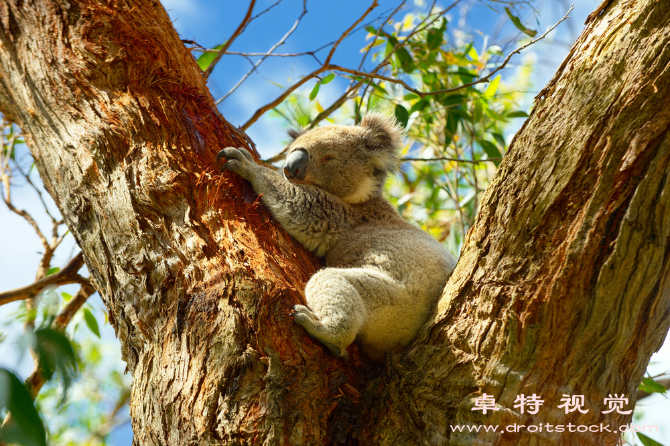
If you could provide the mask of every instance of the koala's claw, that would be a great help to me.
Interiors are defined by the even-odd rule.
[[[333,356],[340,357],[344,359],[348,358],[346,350],[344,352],[337,346],[325,340],[318,334],[319,328],[323,331],[323,327],[317,316],[307,307],[302,305],[295,305],[292,314],[296,323],[304,328],[309,336],[321,343],[330,351]]]
[[[302,316],[303,315],[308,318],[315,322],[319,322],[319,320],[317,316],[307,307],[302,305],[295,305],[293,308],[293,313],[291,313],[295,316],[299,314]]]
[[[217,161],[224,157],[227,161],[222,167],[222,170],[232,171],[241,175],[245,178],[247,178],[252,164],[253,164],[253,158],[249,152],[244,149],[229,147],[220,151],[217,156]]]
[[[246,150],[241,148],[227,147],[220,151],[217,156],[217,161],[223,158],[230,160],[249,161],[253,161],[252,155]]]

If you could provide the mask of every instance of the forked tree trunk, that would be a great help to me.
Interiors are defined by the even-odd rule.
[[[619,433],[570,433],[567,425],[610,425],[611,431],[631,420],[631,415],[602,414],[608,394],[624,394],[632,399],[652,352],[660,346],[669,326],[670,180],[670,4],[659,0],[611,1],[602,4],[515,139],[481,205],[481,210],[431,326],[405,355],[391,355],[383,367],[368,366],[354,351],[348,363],[331,357],[294,325],[289,313],[318,264],[278,226],[247,185],[234,176],[220,173],[214,160],[220,148],[250,143],[219,115],[196,65],[158,1],[44,0],[0,0],[0,109],[23,128],[43,179],[82,250],[109,313],[133,379],[131,411],[136,445],[237,444],[355,444],[368,445],[455,444],[616,444]],[[545,402],[536,416],[512,407],[517,394],[538,394]],[[565,413],[559,406],[563,395],[584,395],[586,412]],[[503,432],[511,424],[565,426],[566,432]],[[471,409],[482,393],[494,396],[500,410],[485,414]],[[498,425],[498,433],[454,433],[455,424]]]

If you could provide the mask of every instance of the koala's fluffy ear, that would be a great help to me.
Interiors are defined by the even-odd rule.
[[[306,129],[302,128],[297,129],[293,128],[289,128],[287,131],[287,135],[289,136],[289,140],[288,145],[292,144],[298,137],[305,133],[306,133]]]
[[[373,152],[375,166],[386,173],[395,170],[398,165],[397,155],[401,148],[403,140],[403,128],[396,120],[394,116],[378,112],[369,112],[364,117],[360,125],[364,131],[363,136],[364,144],[369,150]]]

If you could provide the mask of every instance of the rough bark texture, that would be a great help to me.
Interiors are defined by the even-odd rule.
[[[594,16],[513,143],[484,201],[432,325],[407,354],[388,357],[384,367],[374,368],[361,361],[354,346],[349,363],[332,358],[292,323],[289,312],[318,263],[282,231],[243,181],[217,170],[215,155],[222,147],[248,144],[245,137],[220,117],[192,56],[184,49],[160,3],[146,0],[104,2],[97,0],[0,0],[0,109],[23,127],[43,180],[83,251],[90,271],[108,308],[133,379],[131,412],[136,445],[229,444],[616,444],[618,433],[500,432],[510,424],[609,424],[614,431],[631,416],[601,413],[605,396],[624,393],[632,399],[652,352],[660,346],[669,325],[670,180],[670,5],[662,0],[607,1]],[[517,394],[539,394],[546,403],[535,417],[512,407]],[[588,414],[558,410],[562,394],[585,395]],[[496,397],[500,410],[485,415],[470,409],[482,392]],[[454,424],[499,425],[498,433],[453,433]]]

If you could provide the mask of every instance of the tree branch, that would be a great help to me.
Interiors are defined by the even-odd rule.
[[[219,53],[208,67],[204,72],[205,78],[208,78],[211,73],[216,65],[222,57],[227,51],[233,42],[242,32],[246,27],[251,20],[251,15],[256,2],[256,0],[251,0],[246,14],[239,26],[231,36],[225,43]]]
[[[80,252],[62,269],[58,272],[43,278],[23,287],[0,293],[0,306],[16,301],[33,298],[46,287],[54,285],[58,286],[72,283],[89,284],[88,280],[79,275],[78,272],[84,264],[83,254]]]
[[[351,69],[332,64],[326,65],[326,70],[343,72],[358,76],[381,80],[401,85],[404,88],[420,97],[424,97],[455,92],[478,84],[488,82],[497,73],[506,67],[513,55],[520,53],[524,49],[543,39],[562,22],[569,18],[568,14],[574,9],[574,4],[568,11],[565,16],[541,36],[518,48],[508,55],[505,59],[502,64],[492,71],[487,75],[476,80],[459,86],[440,90],[430,91],[421,91],[410,86],[403,80],[399,78],[394,78],[374,73]]]
[[[3,199],[9,210],[23,218],[32,226],[36,233],[45,250],[49,250],[49,243],[32,216],[27,211],[16,208],[13,204],[11,199],[10,180],[10,174],[3,172],[0,182],[2,183],[5,189],[5,194],[3,195]]]
[[[484,160],[471,160],[459,158],[439,157],[434,158],[402,158],[399,160],[404,161],[429,162],[438,161],[450,161],[464,163],[477,164],[481,163],[490,162],[501,161],[501,158],[492,158]]]
[[[258,109],[249,120],[242,125],[241,129],[245,131],[265,113],[278,105],[282,102],[294,91],[302,85],[322,72],[326,71],[332,57],[343,39],[350,33],[352,29],[362,21],[372,10],[378,6],[377,0],[374,0],[370,7],[365,11],[360,18],[346,30],[334,44],[325,60],[324,65],[304,77],[295,84],[290,87],[283,93],[274,100]]]
[[[251,70],[244,75],[226,94],[215,102],[217,105],[228,97],[251,75],[266,58],[272,54],[274,50],[283,44],[286,40],[297,28],[302,19],[307,13],[306,4],[306,0],[303,0],[303,10],[301,14],[287,33],[275,44],[271,47],[267,53],[263,54],[263,57],[258,60],[253,66]]]

